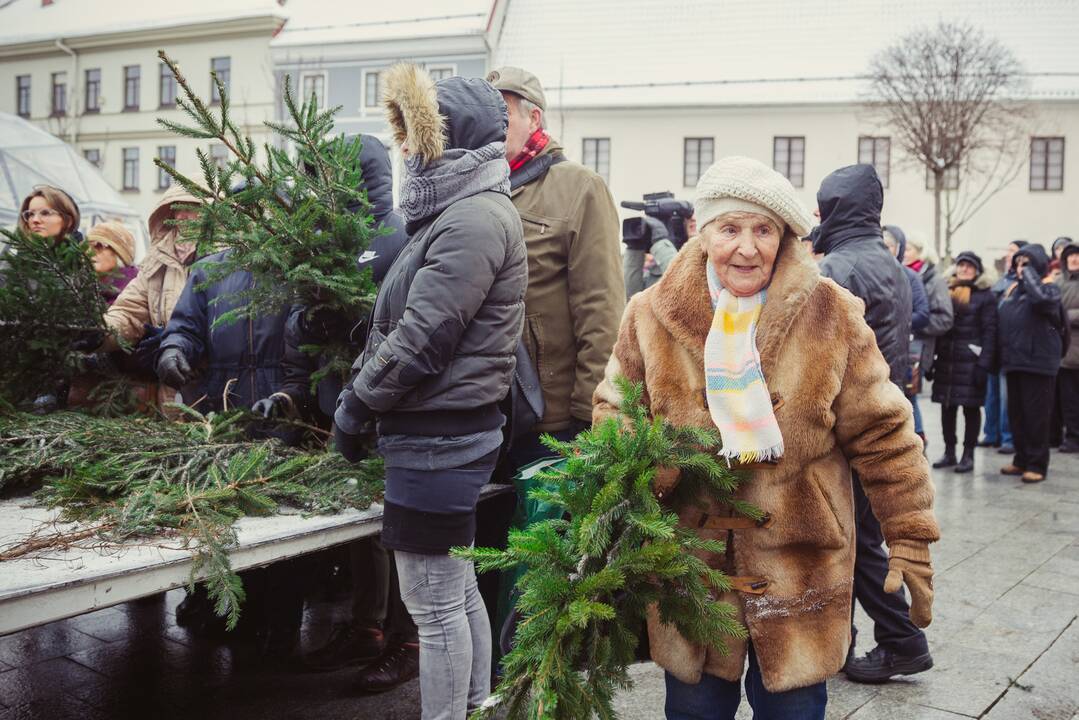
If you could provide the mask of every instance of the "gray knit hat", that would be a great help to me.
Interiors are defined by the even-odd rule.
[[[699,230],[724,212],[737,211],[756,212],[792,229],[800,238],[808,235],[813,224],[813,218],[797,197],[794,187],[787,178],[755,159],[738,156],[731,156],[719,160],[706,170],[698,181],[694,203],[696,220]]]

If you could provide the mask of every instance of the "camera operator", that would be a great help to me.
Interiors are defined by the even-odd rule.
[[[691,204],[673,199],[673,194],[666,192],[645,195],[643,203],[625,201],[620,204],[626,208],[645,211],[645,217],[624,219],[622,240],[626,247],[623,257],[623,274],[628,298],[658,282],[668,266],[687,239],[696,235],[696,227]]]

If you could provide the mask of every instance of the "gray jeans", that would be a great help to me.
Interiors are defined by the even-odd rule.
[[[492,651],[490,626],[485,606],[477,587],[474,565],[470,562],[445,555],[431,555],[394,551],[403,601],[418,628],[420,647],[420,679],[422,720],[465,720],[468,710],[480,706],[489,695]]]

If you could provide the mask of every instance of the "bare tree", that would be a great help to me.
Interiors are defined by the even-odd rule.
[[[950,254],[952,236],[1018,175],[1026,159],[1025,142],[1031,116],[1026,77],[1019,62],[1007,47],[970,24],[943,22],[914,30],[880,52],[869,62],[869,107],[882,123],[892,128],[906,161],[924,169],[934,192],[934,241],[938,254]]]

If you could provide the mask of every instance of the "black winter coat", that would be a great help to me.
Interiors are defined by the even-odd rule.
[[[228,386],[228,408],[249,407],[256,401],[279,391],[283,380],[281,366],[284,350],[284,326],[287,314],[285,307],[280,313],[243,319],[211,329],[213,321],[239,304],[230,300],[213,303],[215,299],[249,289],[253,281],[250,273],[238,270],[204,290],[198,288],[206,279],[205,265],[221,261],[228,251],[200,259],[194,266],[165,330],[160,350],[172,347],[180,348],[193,367],[205,361],[206,370],[197,383],[207,399],[197,407],[200,411],[224,409],[224,390]],[[185,388],[185,402],[192,402],[198,398],[188,398]]]
[[[1063,346],[1061,293],[1058,285],[1042,282],[1048,271],[1049,260],[1044,248],[1036,244],[1027,244],[1013,256],[1012,266],[1013,272],[1019,257],[1028,257],[1030,262],[1010,294],[1006,291],[999,307],[999,347],[1000,367],[1003,372],[1023,372],[1040,375],[1055,376],[1060,368]]]
[[[890,366],[892,382],[901,388],[905,386],[910,364],[909,357],[912,305],[911,287],[904,270],[884,244],[880,222],[884,191],[872,165],[861,164],[841,168],[824,179],[817,195],[821,219],[819,236],[814,242],[814,252],[826,255],[820,263],[820,271],[865,302],[865,319],[876,336],[878,347]]]
[[[961,303],[953,299],[954,321],[952,329],[936,340],[932,401],[948,406],[980,406],[984,404],[988,376],[994,367],[997,338],[997,320],[996,299],[983,275],[976,280],[971,290],[969,303]],[[979,348],[980,354],[975,352],[972,347]],[[957,284],[953,276],[952,285]]]
[[[285,329],[285,346],[282,368],[284,378],[281,391],[288,394],[303,417],[319,425],[328,427],[333,417],[337,398],[343,385],[340,379],[332,374],[323,379],[312,394],[310,377],[325,364],[322,359],[300,350],[301,345],[324,345],[329,339],[327,332],[338,337],[346,336],[356,356],[362,351],[367,329],[365,318],[318,317],[314,323],[302,321],[306,309],[298,304],[292,308]],[[375,284],[380,284],[408,239],[403,220],[393,207],[392,186],[392,166],[388,152],[376,137],[363,134],[360,158],[363,177],[362,187],[366,192],[377,225],[390,231],[373,239],[368,252],[375,254],[373,258],[362,257],[358,259],[361,268],[370,266]]]

